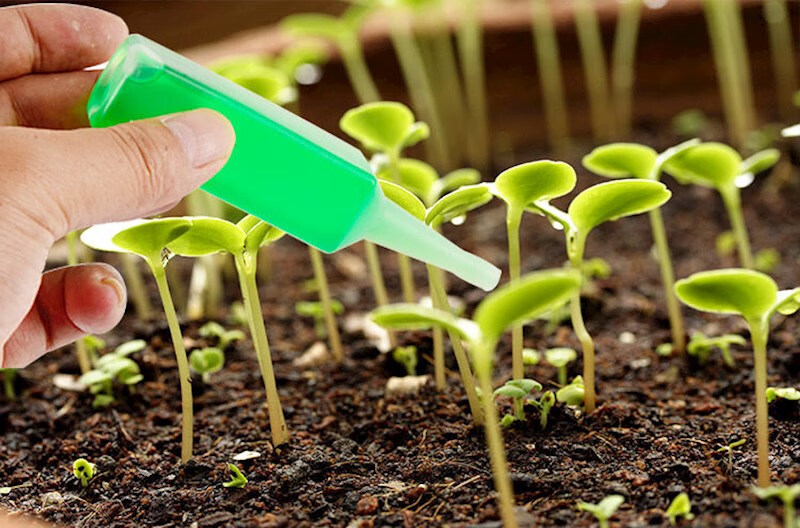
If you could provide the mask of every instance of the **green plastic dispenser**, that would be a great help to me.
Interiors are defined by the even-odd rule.
[[[442,268],[485,290],[492,290],[500,279],[500,270],[484,260],[461,249],[386,198],[362,153],[355,148],[324,130],[172,51],[140,35],[131,35],[115,51],[92,91],[87,108],[92,127],[106,127],[125,122],[200,108],[209,108],[226,115],[235,129],[237,140],[230,159],[223,169],[202,187],[207,192],[283,230],[289,234],[325,252],[332,252],[364,239]]]

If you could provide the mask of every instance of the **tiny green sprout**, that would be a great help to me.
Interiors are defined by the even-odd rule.
[[[734,449],[746,443],[747,439],[740,439],[720,447],[715,451],[718,453],[727,453],[728,457],[728,473],[732,472],[733,462],[733,453]]]
[[[105,341],[92,334],[83,337],[81,340],[92,365],[95,364],[98,358],[98,354],[106,345]]]
[[[788,485],[762,487],[754,487],[753,492],[759,499],[767,501],[775,498],[783,502],[784,510],[784,528],[797,528],[795,502],[800,495],[800,484]]]
[[[0,376],[2,376],[5,397],[9,400],[16,400],[15,381],[17,374],[17,369],[7,368],[0,368]]]
[[[586,280],[603,279],[610,277],[612,270],[608,262],[604,258],[596,257],[584,261],[581,270],[582,274]]]
[[[227,330],[220,324],[214,321],[210,321],[201,326],[198,332],[201,337],[208,338],[213,337],[217,339],[217,347],[222,350],[224,350],[233,342],[243,340],[245,336],[243,332],[237,329],[231,330]]]
[[[771,403],[777,399],[783,399],[789,401],[800,401],[800,391],[792,387],[786,388],[772,387],[768,387],[766,391],[766,396],[768,403]]]
[[[755,356],[754,368],[758,463],[758,483],[760,487],[767,487],[770,483],[768,417],[766,393],[767,359],[767,345],[769,334],[769,322],[775,313],[789,315],[800,309],[800,288],[780,291],[774,280],[762,273],[744,269],[726,269],[696,273],[677,282],[675,287],[678,297],[686,304],[696,309],[713,313],[738,314],[744,318],[749,328]]]
[[[558,369],[558,383],[562,386],[567,384],[567,365],[577,359],[577,353],[573,348],[560,347],[546,350],[544,354],[547,362]]]
[[[228,468],[231,474],[231,480],[223,483],[223,486],[227,488],[244,488],[248,481],[241,471],[236,465],[229,463]]]
[[[549,413],[556,402],[556,397],[552,391],[546,391],[541,397],[538,402],[534,401],[530,402],[539,408],[540,414],[540,425],[542,430],[546,429],[549,417]]]
[[[302,301],[295,304],[295,310],[298,315],[313,318],[315,331],[318,337],[323,338],[327,337],[327,332],[325,322],[325,310],[321,302]],[[331,309],[335,315],[341,315],[344,311],[344,307],[341,302],[335,299],[331,299]]]
[[[408,346],[404,347],[398,347],[391,353],[394,360],[402,365],[406,370],[408,376],[416,376],[416,369],[418,362],[417,348],[414,346]]]
[[[537,350],[528,348],[523,348],[522,354],[523,356],[523,364],[526,366],[534,366],[539,363],[541,358],[540,354]]]
[[[729,367],[733,367],[735,363],[731,354],[730,349],[731,345],[745,346],[746,341],[743,337],[735,334],[726,334],[716,337],[708,337],[699,332],[693,334],[687,348],[687,353],[692,356],[696,357],[699,364],[704,365],[715,348],[720,350],[724,361]]]
[[[622,495],[614,495],[610,495],[602,499],[599,503],[595,504],[579,501],[577,506],[580,511],[585,511],[591,513],[598,520],[599,528],[609,528],[609,520],[626,500]]]
[[[679,113],[672,118],[672,128],[675,135],[685,138],[689,138],[702,136],[708,128],[708,118],[702,110],[696,109],[689,109]]]
[[[100,357],[94,361],[94,368],[81,376],[79,382],[89,387],[90,393],[94,395],[93,405],[95,409],[106,407],[114,403],[113,384],[115,380],[121,384],[127,386],[132,394],[135,390],[135,386],[144,379],[137,363],[128,357],[130,355],[145,348],[147,344],[144,340],[131,340],[120,345],[115,350]]]
[[[679,517],[683,517],[687,520],[691,520],[695,518],[691,511],[691,500],[686,492],[681,492],[672,500],[666,511],[666,513],[669,518],[671,525],[675,526]]]
[[[209,382],[211,374],[218,372],[223,368],[225,361],[225,357],[223,352],[220,348],[214,347],[205,347],[207,348],[198,349],[191,352],[189,359],[192,370],[200,374],[205,383]]]
[[[781,260],[780,252],[773,248],[767,248],[756,252],[754,259],[754,269],[755,269],[764,273],[770,273],[780,264]]]
[[[83,488],[88,486],[89,482],[95,475],[96,466],[83,458],[75,460],[72,467],[72,471],[75,478],[79,480]]]
[[[558,402],[564,403],[569,406],[577,407],[584,404],[585,392],[585,385],[582,376],[576,376],[569,384],[562,387],[556,392],[556,398]]]
[[[514,411],[513,418],[520,421],[524,420],[524,403],[526,398],[534,391],[541,391],[542,385],[535,380],[524,378],[518,379],[510,380],[494,391],[494,397],[503,396],[512,398]]]

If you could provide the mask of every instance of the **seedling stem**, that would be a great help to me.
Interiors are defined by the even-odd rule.
[[[728,186],[718,188],[724,203],[730,219],[732,230],[737,246],[737,250],[742,267],[749,269],[754,269],[754,260],[747,230],[742,212],[740,194],[738,187],[734,186]]]
[[[327,278],[321,253],[310,245],[309,250],[316,283],[318,287],[319,291],[320,302],[322,303],[329,344],[334,357],[337,362],[341,362],[343,358],[342,345],[338,327],[332,305],[330,292]]]
[[[79,338],[74,345],[81,373],[84,374],[92,369],[92,366],[85,342]],[[78,235],[76,231],[70,231],[65,237],[67,245],[67,264],[71,266],[77,265],[79,262],[77,251],[77,243]]]
[[[522,215],[523,211],[515,207],[509,206],[507,209],[507,216],[506,220],[508,237],[509,271],[510,282],[516,282],[520,277],[521,263],[519,233]],[[522,324],[518,324],[512,327],[512,375],[514,379],[520,379],[524,378],[524,365],[522,356],[523,342],[523,328]]]

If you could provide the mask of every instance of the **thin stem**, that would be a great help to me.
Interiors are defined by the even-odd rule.
[[[138,264],[137,257],[131,254],[124,253],[120,255],[122,261],[124,278],[127,286],[127,290],[133,303],[138,318],[143,321],[151,320],[152,316],[152,308],[143,278]]]
[[[737,246],[737,250],[740,261],[743,267],[750,269],[754,268],[754,262],[747,230],[741,207],[741,202],[739,189],[732,184],[728,187],[719,189],[730,220],[732,229]]]
[[[372,243],[368,241],[364,241],[364,246],[368,268],[371,280],[377,306],[385,306],[389,304],[387,292],[380,265],[377,247]],[[391,347],[393,348],[397,346],[396,337],[392,331],[387,330]]]
[[[75,350],[79,365],[82,374],[89,372],[92,368],[91,360],[87,350],[86,345],[82,338],[75,341]],[[77,241],[78,235],[75,230],[66,234],[65,238],[67,245],[67,265],[72,266],[79,264],[79,258],[77,252]]]
[[[337,362],[341,362],[343,358],[342,344],[336,319],[333,311],[331,298],[326,271],[325,270],[322,256],[320,252],[311,246],[308,246],[313,268],[315,280],[319,290],[319,297],[323,308],[325,324],[327,329],[329,344],[334,357]]]
[[[445,358],[444,351],[444,335],[442,329],[438,327],[434,327],[432,336],[433,342],[434,379],[436,388],[439,392],[445,390],[446,386]]]
[[[624,138],[629,137],[632,126],[632,90],[634,78],[636,47],[642,4],[642,0],[620,0],[619,13],[612,55],[612,89],[615,112],[616,110],[617,135]]]
[[[191,384],[191,375],[181,330],[166,278],[166,273],[160,261],[160,254],[146,260],[154,276],[165,313],[176,358],[180,383],[182,411],[182,427],[181,460],[183,464],[191,460],[193,449],[193,400]]]
[[[584,399],[584,409],[587,414],[594,411],[596,407],[595,374],[595,349],[593,341],[585,326],[582,313],[580,290],[572,296],[570,303],[571,322],[577,337],[581,344],[583,356],[583,375],[585,388]],[[585,242],[585,236],[579,233],[570,238],[568,232],[568,253],[571,267],[579,271],[582,267]]]
[[[757,454],[758,464],[758,486],[764,488],[770,485],[769,449],[768,404],[766,397],[767,381],[767,354],[768,322],[749,322],[754,351],[754,365],[755,387],[756,415]]]
[[[470,164],[475,168],[484,169],[488,167],[490,154],[489,149],[489,131],[486,95],[485,67],[483,49],[483,30],[480,18],[480,0],[463,0],[461,24],[457,34],[457,41],[470,124],[469,145]]]
[[[658,257],[664,294],[666,302],[671,331],[673,350],[679,355],[684,353],[686,339],[682,315],[679,303],[674,290],[674,271],[662,215],[659,207],[648,212],[652,233]]]
[[[796,66],[794,60],[795,55],[793,49],[792,32],[786,0],[765,0],[763,6],[763,12],[767,25],[769,36],[771,57],[775,78],[777,98],[780,114],[785,121],[794,120],[796,113],[796,109],[793,103],[793,95],[798,85]]]
[[[520,278],[521,270],[520,272],[521,265],[519,232],[522,214],[522,211],[512,206],[508,206],[506,219],[508,243],[509,267],[509,275],[511,283],[515,282]],[[522,324],[518,324],[512,327],[512,373],[513,379],[520,379],[524,378],[524,367],[522,355],[523,343],[523,329]]]
[[[11,369],[3,369],[0,372],[1,375],[2,373],[4,390],[5,395],[8,400],[16,400],[16,394],[14,386],[14,380],[17,374]]]
[[[795,521],[796,513],[794,503],[795,497],[793,496],[788,498],[788,500],[784,500],[784,528],[797,528],[796,519]]]
[[[256,281],[256,262],[248,261],[245,255],[235,255],[236,263],[244,305],[266,393],[272,440],[274,447],[282,444],[288,440],[289,436],[280,400],[272,364],[271,354],[266,332]]]
[[[397,257],[400,274],[403,301],[407,303],[412,303],[416,302],[416,291],[411,264],[411,259],[406,255],[402,253],[397,253]]]
[[[593,0],[575,0],[575,19],[590,106],[590,111],[593,133],[596,140],[602,141],[610,138],[613,130],[612,116],[610,109],[608,76],[601,35],[594,2]]]
[[[361,104],[378,101],[381,98],[374,81],[366,63],[361,45],[357,35],[353,36],[339,43],[340,50],[342,54],[343,63],[350,82]]]

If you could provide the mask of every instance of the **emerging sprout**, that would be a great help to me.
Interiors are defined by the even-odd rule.
[[[533,366],[537,365],[540,361],[540,355],[537,350],[528,348],[524,348],[522,352],[523,360],[523,364],[526,366]]]
[[[546,428],[550,411],[556,402],[556,398],[552,391],[546,391],[538,401],[532,401],[532,403],[539,408],[540,414],[540,425],[543,431]]]
[[[588,512],[595,516],[598,522],[600,528],[609,528],[609,520],[616,512],[621,505],[625,502],[625,498],[620,495],[609,495],[596,504],[579,501],[577,506],[579,510]]]
[[[560,388],[556,393],[556,397],[557,401],[575,407],[582,405],[585,399],[585,384],[582,376],[576,376],[571,383]]]
[[[9,400],[16,400],[15,381],[17,374],[17,369],[7,368],[0,368],[0,376],[2,376],[5,397]]]
[[[94,408],[106,407],[115,401],[113,394],[113,384],[115,380],[128,387],[132,393],[135,389],[135,385],[143,380],[138,364],[126,356],[139,349],[139,343],[132,341],[134,345],[126,347],[127,343],[120,346],[113,352],[100,357],[95,364],[95,368],[80,377],[79,382],[90,387],[90,391],[95,397],[92,404]],[[142,342],[142,349],[145,345],[142,340],[137,340]]]
[[[567,384],[567,366],[577,358],[577,352],[571,348],[561,347],[546,350],[544,354],[547,362],[558,369],[558,383],[562,386]]]
[[[790,401],[796,401],[800,400],[800,391],[794,388],[767,387],[766,394],[767,402],[771,403],[777,399],[784,399]]]
[[[83,488],[88,487],[89,481],[95,476],[95,465],[80,457],[79,459],[75,460],[72,467],[72,471],[75,478],[79,480]]]
[[[796,512],[794,503],[800,494],[800,484],[795,484],[789,485],[762,487],[754,487],[753,492],[758,498],[765,501],[775,498],[783,502],[784,510],[784,528],[796,528],[797,524],[796,517]]]
[[[736,345],[743,346],[747,343],[743,337],[735,334],[726,334],[716,337],[708,337],[698,332],[693,334],[687,348],[688,354],[697,358],[699,364],[704,365],[715,348],[719,349],[723,357],[724,362],[730,367],[733,367],[735,363],[730,351],[730,345]]]
[[[220,324],[214,321],[209,321],[199,328],[199,336],[206,338],[211,338],[213,337],[217,339],[217,348],[224,350],[233,342],[242,340],[245,336],[241,330],[227,330]]]
[[[243,475],[241,471],[236,465],[229,463],[228,468],[231,474],[231,480],[223,483],[223,486],[227,488],[244,488],[247,483],[248,483],[248,479]]]
[[[714,313],[737,314],[742,316],[748,324],[754,349],[754,356],[756,415],[758,459],[758,483],[760,487],[767,487],[770,481],[769,462],[768,458],[769,448],[767,398],[766,400],[767,346],[770,319],[777,312],[786,315],[793,313],[800,308],[800,288],[789,290],[779,291],[776,283],[768,276],[759,272],[742,269],[727,269],[693,274],[689,278],[680,280],[676,285],[676,292],[681,301],[696,309]]]
[[[327,333],[325,322],[325,310],[321,302],[314,302],[302,301],[295,304],[295,310],[298,315],[313,318],[315,331],[318,337],[322,338],[326,337]],[[339,315],[344,312],[344,308],[340,301],[331,298],[331,307],[334,314]]]
[[[513,415],[511,421],[503,420],[508,422],[516,420],[524,421],[524,400],[534,391],[539,391],[543,388],[540,383],[532,379],[515,379],[509,381],[504,385],[495,390],[493,394],[496,399],[499,396],[505,396],[513,399]]]
[[[220,348],[214,347],[208,347],[195,350],[190,353],[189,359],[192,370],[200,374],[205,383],[209,382],[211,374],[218,372],[223,368],[225,360],[224,354]]]
[[[417,349],[413,346],[408,346],[406,347],[398,347],[393,351],[392,356],[394,360],[402,365],[406,370],[408,376],[416,376],[416,367],[418,363]]]
[[[691,502],[687,493],[681,491],[672,501],[666,511],[666,513],[670,520],[670,524],[674,526],[677,525],[677,521],[678,517],[682,517],[688,520],[694,519],[694,515],[691,512]]]
[[[728,454],[728,472],[730,473],[732,469],[733,463],[733,453],[734,449],[746,443],[747,439],[740,439],[729,444],[721,447],[716,450],[717,453],[723,453],[723,452]]]

